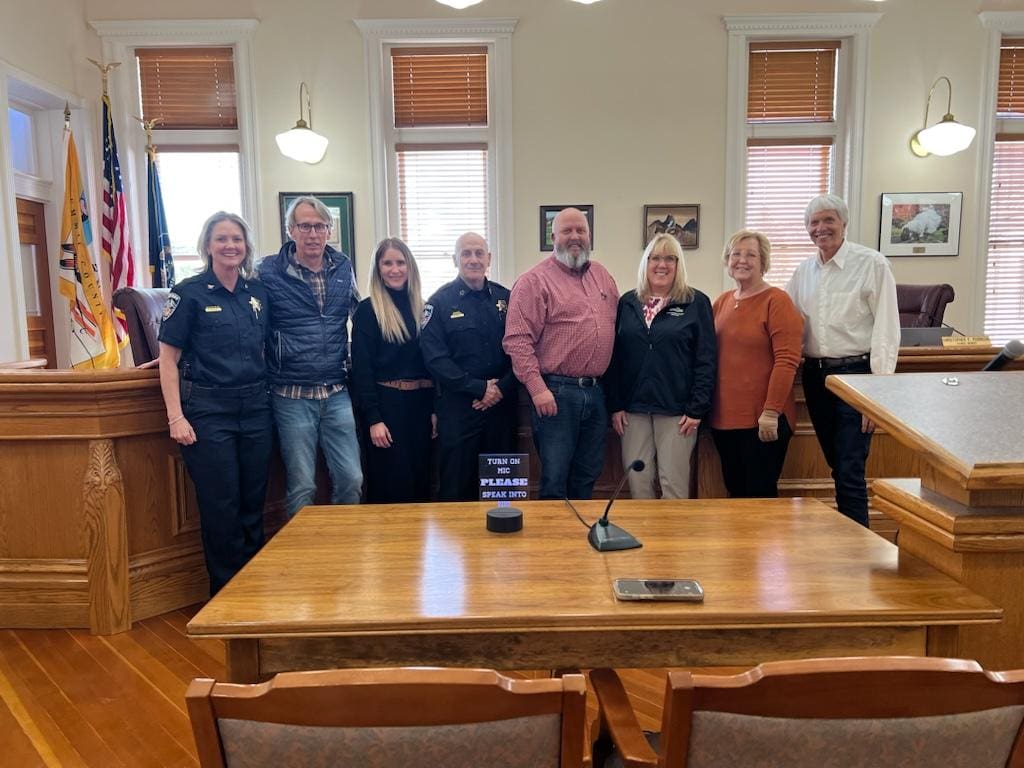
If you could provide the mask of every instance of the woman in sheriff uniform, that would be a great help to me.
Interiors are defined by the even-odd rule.
[[[206,564],[209,575],[211,594],[216,594],[260,548],[264,542],[263,512],[272,439],[272,418],[266,381],[264,350],[269,308],[264,286],[253,278],[253,246],[249,226],[240,216],[222,211],[214,214],[204,224],[197,247],[206,268],[203,273],[176,284],[167,298],[159,338],[159,362],[161,386],[171,437],[181,445],[181,453],[196,490]]]

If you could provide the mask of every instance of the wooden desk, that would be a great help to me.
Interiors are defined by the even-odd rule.
[[[562,502],[527,502],[523,532],[509,535],[489,534],[483,525],[486,506],[478,503],[396,506],[309,507],[303,510],[188,624],[189,635],[226,638],[229,680],[251,681],[286,670],[341,666],[439,665],[534,668],[602,666],[743,665],[773,659],[834,655],[951,655],[956,624],[997,621],[1002,613],[985,599],[818,502],[807,499],[621,502],[613,512],[614,520],[642,540],[643,549],[601,555],[588,547],[585,529]],[[691,577],[700,580],[706,592],[705,604],[617,602],[610,586],[616,577]],[[594,520],[602,510],[602,502],[578,502],[582,516]]]
[[[957,386],[946,385],[944,373],[912,373],[889,376],[849,375],[828,377],[828,387],[884,428],[896,440],[920,457],[920,477],[875,481],[873,504],[900,525],[899,549],[928,562],[1004,608],[1004,621],[993,627],[964,627],[958,632],[957,643],[962,656],[976,659],[989,668],[1003,669],[1024,667],[1024,596],[1021,589],[1021,574],[1024,567],[1024,430],[1024,371],[957,373]]]

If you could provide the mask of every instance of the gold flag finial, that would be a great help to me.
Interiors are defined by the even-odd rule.
[[[112,62],[108,64],[102,64],[94,59],[88,58],[87,60],[99,69],[101,73],[102,83],[102,90],[103,96],[108,96],[108,76],[110,71],[119,66],[120,66],[121,62]]]
[[[156,153],[156,145],[153,144],[152,138],[153,128],[163,120],[160,118],[155,118],[148,120],[138,116],[133,115],[132,117],[141,124],[145,132],[147,141],[145,148],[146,152],[152,155]]]

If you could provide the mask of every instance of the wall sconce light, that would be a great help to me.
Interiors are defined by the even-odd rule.
[[[598,0],[575,0],[573,1],[579,3],[584,4],[590,4],[600,1]]]
[[[289,158],[312,164],[318,163],[324,156],[328,143],[328,139],[312,130],[311,126],[312,122],[310,97],[308,86],[301,81],[299,98],[300,104],[300,115],[296,124],[292,129],[276,135],[276,142],[282,154]],[[305,91],[305,108],[309,121],[303,120],[303,91]]]
[[[949,156],[964,150],[971,144],[977,130],[973,128],[957,122],[951,112],[951,104],[952,96],[950,79],[941,75],[932,86],[928,95],[924,127],[914,135],[911,141],[912,152],[919,157],[925,157],[931,154],[942,156]],[[940,122],[928,128],[928,118],[932,96],[937,85],[943,80],[946,82],[949,94],[946,113]]]
[[[436,0],[439,2],[452,8],[461,10],[473,5],[478,4],[482,0]]]

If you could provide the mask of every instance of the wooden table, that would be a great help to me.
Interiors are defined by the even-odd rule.
[[[501,668],[636,667],[752,664],[763,660],[831,655],[946,654],[957,624],[998,621],[1002,612],[982,597],[816,501],[805,499],[768,500],[622,501],[613,511],[613,519],[643,541],[642,549],[600,555],[587,545],[585,529],[562,502],[527,502],[523,532],[507,535],[487,533],[484,504],[306,507],[187,626],[190,636],[225,638],[229,680],[255,681],[280,671],[332,667],[419,665],[481,666]],[[617,602],[610,586],[616,577],[692,577],[701,581],[707,595],[704,604]],[[596,519],[604,502],[577,502],[585,518]]]

